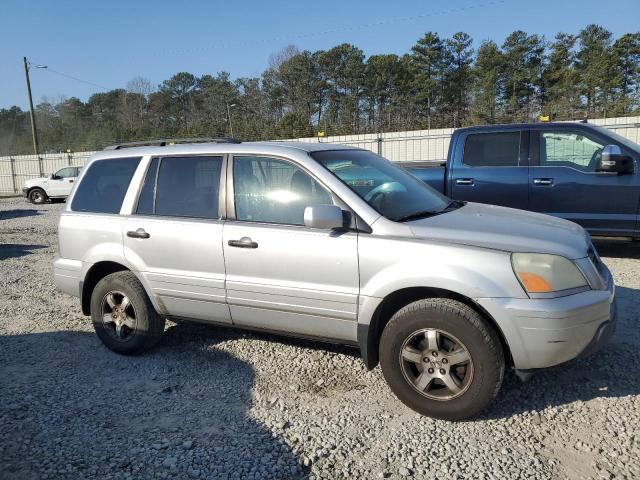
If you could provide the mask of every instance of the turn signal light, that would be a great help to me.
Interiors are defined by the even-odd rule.
[[[526,290],[531,293],[545,293],[553,291],[551,286],[542,276],[529,272],[518,272],[518,276],[523,284]]]

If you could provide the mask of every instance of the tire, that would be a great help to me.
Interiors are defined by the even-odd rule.
[[[380,342],[380,361],[383,374],[392,391],[406,406],[423,415],[446,420],[461,420],[476,416],[492,402],[501,387],[505,365],[504,355],[500,339],[491,325],[478,313],[463,303],[448,299],[435,298],[416,301],[396,312],[384,329]]]
[[[156,344],[164,331],[165,320],[157,313],[143,287],[134,274],[129,271],[119,271],[106,276],[98,282],[92,293],[91,300],[91,316],[93,325],[97,335],[106,347],[115,352],[127,355],[137,354],[149,349]]]
[[[47,201],[48,197],[45,192],[45,191],[40,188],[34,188],[28,193],[29,200],[32,204],[36,204],[37,205],[45,203]]]

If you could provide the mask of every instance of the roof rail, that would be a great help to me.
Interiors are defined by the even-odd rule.
[[[118,144],[105,147],[103,150],[117,150],[127,148],[146,146],[164,146],[176,144],[197,143],[224,143],[237,144],[241,143],[239,140],[227,137],[220,137],[216,138],[193,138],[171,139],[164,139],[144,141],[137,141]]]

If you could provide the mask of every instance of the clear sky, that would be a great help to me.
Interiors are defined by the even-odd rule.
[[[640,0],[443,0],[439,1],[381,0],[234,0],[155,1],[139,0],[1,0],[0,12],[0,108],[16,105],[26,109],[27,103],[22,59],[25,55],[34,63],[48,65],[51,69],[109,88],[121,88],[134,76],[144,76],[156,85],[178,71],[188,71],[197,75],[227,71],[234,77],[260,75],[267,65],[269,55],[289,44],[308,50],[327,49],[346,41],[363,49],[366,55],[381,53],[405,54],[424,32],[432,30],[446,37],[458,31],[468,32],[477,44],[486,38],[500,42],[515,29],[542,34],[550,41],[557,31],[576,32],[589,23],[600,23],[616,35],[640,30]],[[101,89],[43,70],[32,70],[32,87],[36,104],[45,96],[55,100],[60,96],[75,96],[84,100]]]

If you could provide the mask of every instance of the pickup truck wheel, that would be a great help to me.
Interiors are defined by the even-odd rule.
[[[43,204],[47,199],[48,198],[46,194],[43,189],[37,188],[35,188],[30,191],[28,196],[31,203],[34,204]]]
[[[155,310],[144,289],[134,274],[128,271],[120,271],[106,276],[98,282],[92,293],[91,300],[91,312],[92,322],[96,333],[105,346],[114,351],[121,354],[137,354],[152,347],[158,340],[164,331],[165,321]]]
[[[384,376],[391,389],[404,404],[421,414],[445,420],[459,420],[475,416],[487,407],[497,395],[501,385],[505,368],[502,346],[496,333],[481,315],[463,303],[448,299],[424,299],[411,303],[395,313],[384,329],[380,343],[380,362]]]

